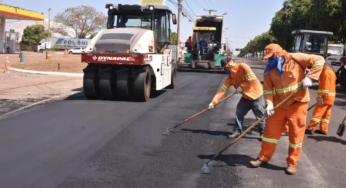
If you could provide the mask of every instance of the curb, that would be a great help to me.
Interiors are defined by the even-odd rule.
[[[8,66],[8,70],[12,70],[13,71],[29,73],[36,74],[53,75],[67,76],[82,77],[83,77],[84,74],[82,73],[74,73],[58,72],[50,72],[40,71],[36,71],[20,69],[9,67]]]

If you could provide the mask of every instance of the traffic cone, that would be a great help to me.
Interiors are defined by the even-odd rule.
[[[9,66],[10,68],[10,61],[8,56],[6,56],[5,66],[6,70]]]
[[[68,53],[66,49],[65,48],[64,55],[65,58],[68,57]]]

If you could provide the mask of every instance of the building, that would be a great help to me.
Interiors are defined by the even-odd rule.
[[[6,28],[6,20],[16,20],[20,21],[23,20],[28,20],[43,21],[44,19],[44,15],[43,13],[39,13],[14,6],[2,4],[0,6],[0,53],[14,53],[15,51],[15,45],[17,41],[16,39],[17,37],[15,31],[12,30],[12,32],[8,32],[8,34],[5,32]]]
[[[52,33],[52,37],[57,37],[72,38],[68,36],[62,36],[61,34],[54,32],[54,28],[59,28],[63,27],[62,24],[51,21],[50,24],[48,19],[44,19],[44,21],[14,21],[9,23],[9,29],[19,33],[19,36],[18,41],[20,42],[22,38],[24,30],[26,27],[39,24],[44,26],[47,31],[50,27],[50,29]],[[74,36],[74,31],[71,29],[66,29],[68,33],[70,36]]]

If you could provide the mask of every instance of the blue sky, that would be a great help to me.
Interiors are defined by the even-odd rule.
[[[190,11],[191,16],[205,14],[210,14],[203,9],[215,9],[218,11],[212,14],[219,14],[228,13],[224,18],[224,28],[227,28],[224,38],[228,37],[231,42],[232,40],[233,48],[241,48],[245,46],[249,40],[260,34],[269,30],[271,21],[276,12],[282,8],[283,2],[285,0],[183,0],[183,6]],[[138,4],[140,0],[61,0],[57,1],[45,0],[1,0],[5,4],[13,5],[38,12],[43,12],[48,19],[48,8],[52,8],[51,15],[51,19],[53,19],[56,13],[63,12],[66,8],[82,5],[87,5],[95,7],[99,11],[106,13],[105,5],[109,3],[132,4]],[[192,27],[195,25],[186,18],[182,18],[181,41],[185,41],[188,36],[192,34]],[[177,9],[174,5],[167,1],[166,4],[177,14]],[[191,7],[192,11],[188,8],[187,4]],[[176,26],[172,29],[176,30]]]

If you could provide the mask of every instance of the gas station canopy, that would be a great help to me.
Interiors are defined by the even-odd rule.
[[[2,5],[4,4],[0,5],[0,18],[10,19],[21,20],[32,20],[43,21],[44,19],[44,14],[42,14],[35,12],[23,9],[24,8],[15,7],[8,5]]]

